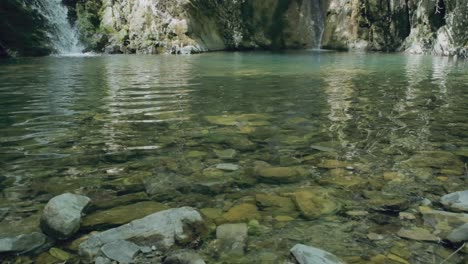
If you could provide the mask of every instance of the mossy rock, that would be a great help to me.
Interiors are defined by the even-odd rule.
[[[111,227],[120,225],[128,223],[134,220],[139,219],[151,214],[168,209],[166,205],[159,203],[151,201],[146,201],[124,206],[117,207],[103,211],[99,211],[89,215],[85,216],[82,222],[81,227],[85,229],[95,229],[103,227]]]
[[[303,188],[297,190],[293,193],[291,195],[294,200],[297,207],[300,211],[303,217],[310,220],[319,218],[323,216],[328,215],[335,213],[341,208],[340,204],[331,196],[333,195],[331,191],[323,188],[313,187]]]
[[[300,181],[308,175],[308,171],[300,167],[256,167],[255,170],[258,180],[263,182],[272,183],[292,183]]]
[[[257,220],[261,218],[256,206],[253,204],[248,203],[244,203],[239,205],[234,206],[227,211],[227,212],[222,215],[222,222],[230,223],[234,223],[247,222],[251,220],[257,219]]]
[[[271,212],[273,216],[285,215],[294,217],[298,215],[298,212],[296,211],[296,207],[294,203],[290,197],[284,197],[275,195],[265,194],[258,194],[255,196],[256,200],[257,206],[263,211]]]

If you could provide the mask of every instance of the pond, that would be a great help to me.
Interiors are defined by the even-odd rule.
[[[439,198],[447,193],[464,190],[468,176],[466,166],[468,155],[468,62],[451,58],[401,54],[343,53],[310,50],[279,53],[257,52],[233,53],[211,53],[187,56],[119,56],[22,58],[0,61],[0,234],[28,232],[35,229],[42,209],[51,197],[67,192],[85,195],[92,199],[77,236],[56,246],[76,256],[76,249],[69,242],[89,232],[109,229],[166,208],[192,206],[202,213],[210,232],[196,247],[208,263],[284,263],[289,257],[289,249],[298,242],[324,249],[351,263],[405,263],[439,263],[457,249],[456,245],[418,239],[410,240],[398,231],[417,227],[436,235],[438,230],[427,226],[421,215],[421,205],[440,210]],[[225,252],[216,247],[214,231],[220,224],[246,222],[250,232],[241,252]],[[458,263],[464,254],[460,253],[446,263]]]

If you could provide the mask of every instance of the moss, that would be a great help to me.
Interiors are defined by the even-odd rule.
[[[75,9],[76,11],[76,24],[80,33],[80,38],[83,43],[87,46],[87,50],[98,51],[102,51],[103,47],[107,42],[107,34],[109,33],[109,29],[102,28],[100,27],[101,21],[101,14],[102,4],[101,0],[80,0],[76,5]]]

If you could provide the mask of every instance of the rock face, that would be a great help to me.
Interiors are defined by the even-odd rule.
[[[295,258],[299,264],[345,264],[334,255],[326,251],[322,250],[318,248],[308,246],[301,244],[296,244],[290,251]]]
[[[131,1],[127,0],[88,0],[87,2],[100,6],[98,19],[101,23],[93,25],[88,17],[96,14],[96,9],[88,8],[88,4],[78,4],[77,12],[80,29],[93,48],[99,48],[95,45],[97,39],[102,39],[97,32],[104,32],[108,40],[105,44],[107,51],[115,53],[190,53],[213,50],[266,48],[295,48],[318,47],[323,25],[323,13],[321,9],[319,0],[307,1],[294,0],[290,1],[272,0],[230,1],[180,0],[173,1],[163,0]]]
[[[304,48],[323,47],[329,49],[359,49],[385,51],[406,51],[412,53],[432,53],[442,55],[453,55],[468,56],[468,6],[464,0],[389,0],[385,1],[365,0],[312,0],[308,1],[296,0],[246,0],[242,1],[188,0],[149,0],[141,1],[119,0],[66,0],[71,20],[75,21],[81,35],[81,39],[87,46],[88,50],[112,53],[138,53],[143,54],[166,53],[180,54],[219,50]],[[0,25],[3,30],[0,36],[0,56],[8,54],[41,55],[51,53],[51,48],[47,46],[46,19],[29,7],[26,0],[5,0],[0,3],[0,10],[9,10],[0,16]]]
[[[83,209],[87,206],[90,201],[89,197],[67,193],[66,193],[55,197],[50,200],[45,207],[42,215],[40,224],[43,231],[47,234],[58,239],[66,239],[72,236],[80,227],[81,215]]]
[[[465,1],[457,0],[453,1],[439,0],[406,1],[394,0],[382,1],[362,0],[329,0],[322,45],[324,48],[337,49],[358,49],[388,51],[401,51],[405,50],[410,53],[432,53],[440,55],[458,55],[466,57],[468,48],[468,38],[466,30],[460,30],[468,26],[468,6]]]
[[[130,240],[141,246],[151,246],[156,244],[167,248],[173,245],[177,241],[181,243],[190,238],[189,230],[184,229],[184,225],[190,225],[192,231],[201,231],[196,228],[202,226],[203,223],[201,215],[194,209],[189,207],[181,207],[183,208],[170,209],[147,216],[141,219],[135,220],[127,224],[103,232],[92,236],[81,244],[79,249],[80,255],[90,258],[94,258],[103,246],[110,243],[121,240]]]

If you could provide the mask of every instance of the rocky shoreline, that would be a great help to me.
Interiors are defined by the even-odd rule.
[[[263,226],[258,222],[260,210],[276,207],[278,221],[290,221],[294,219],[288,216],[296,207],[303,218],[314,219],[335,211],[331,197],[323,200],[320,188],[300,188],[294,196],[293,203],[286,197],[260,194],[255,197],[254,203],[246,202],[232,207],[223,214],[214,209],[207,208],[200,210],[190,207],[183,207],[168,209],[163,207],[147,211],[141,219],[138,210],[145,209],[138,205],[121,212],[122,215],[114,215],[109,211],[95,221],[108,222],[120,217],[125,219],[113,228],[94,230],[88,226],[83,233],[83,224],[96,213],[85,214],[100,203],[85,196],[67,193],[52,198],[43,209],[40,219],[40,226],[37,220],[30,223],[31,232],[24,232],[13,235],[1,234],[0,239],[0,252],[3,256],[3,263],[54,263],[64,262],[69,263],[152,263],[172,264],[177,263],[199,264],[210,263],[213,256],[229,263],[242,263],[248,241]],[[468,253],[468,247],[464,245],[468,238],[468,191],[459,191],[442,196],[438,202],[448,211],[433,208],[432,202],[426,199],[421,201],[418,211],[408,210],[407,201],[382,200],[379,208],[399,215],[403,227],[393,234],[403,239],[423,242],[450,244]],[[338,264],[349,263],[364,263],[363,258],[344,256],[341,260],[331,253],[316,247],[298,243],[291,248],[289,260],[274,262],[275,256],[266,257],[261,263]],[[409,263],[402,251],[392,251],[388,254],[372,256],[365,263]],[[294,173],[290,173],[278,168],[267,174],[273,176],[293,177]],[[370,212],[349,210],[345,213],[352,218],[366,217]],[[367,234],[368,240],[377,242],[384,239],[386,235],[371,232]],[[26,229],[23,220],[18,223],[22,230]],[[2,208],[2,219],[9,213]],[[129,218],[123,216],[137,214]]]

